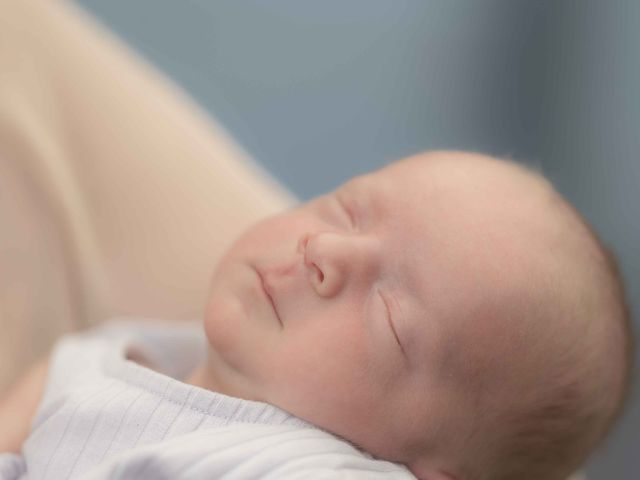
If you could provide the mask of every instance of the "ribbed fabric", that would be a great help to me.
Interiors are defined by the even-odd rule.
[[[312,428],[310,424],[266,403],[254,402],[227,396],[184,383],[175,379],[185,377],[205,356],[205,342],[201,325],[154,322],[138,322],[122,319],[90,331],[65,337],[58,344],[53,353],[50,373],[44,397],[33,424],[32,433],[24,445],[23,452],[30,478],[55,479],[76,477],[120,452],[199,430],[238,424],[291,425],[303,428]],[[142,355],[160,372],[152,370],[126,359],[127,354],[133,350]]]
[[[118,319],[92,330],[64,337],[54,350],[44,396],[34,421],[31,434],[23,446],[23,456],[0,454],[0,480],[89,478],[94,480],[125,479],[276,479],[413,479],[406,467],[375,459],[346,442],[272,405],[235,398],[187,384],[179,380],[192,372],[205,358],[206,344],[201,324]],[[153,366],[153,370],[127,359],[133,353]]]

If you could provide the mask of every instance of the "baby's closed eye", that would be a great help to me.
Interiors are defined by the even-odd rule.
[[[357,219],[354,212],[353,206],[339,194],[335,194],[334,197],[339,207],[345,215],[349,225],[353,229],[357,229]]]

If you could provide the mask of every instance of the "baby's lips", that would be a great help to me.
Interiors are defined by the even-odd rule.
[[[272,286],[270,282],[267,278],[268,274],[260,269],[259,267],[253,267],[256,272],[264,294],[266,298],[270,304],[277,319],[281,326],[283,325],[274,297],[274,291]]]

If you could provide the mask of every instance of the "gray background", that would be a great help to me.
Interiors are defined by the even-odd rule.
[[[332,188],[354,174],[373,169],[393,159],[430,148],[471,149],[541,164],[544,172],[592,223],[620,258],[633,311],[640,312],[640,229],[638,220],[640,164],[640,1],[557,1],[478,0],[470,1],[370,0],[276,1],[198,0],[76,0],[172,78],[233,133],[249,152],[303,199]],[[593,457],[586,468],[590,479],[637,479],[640,471],[640,403],[635,393],[630,410],[601,452]]]

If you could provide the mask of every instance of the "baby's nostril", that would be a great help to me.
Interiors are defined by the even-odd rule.
[[[314,263],[312,263],[312,265],[316,272],[317,276],[319,282],[322,283],[324,279],[324,274],[320,268]]]
[[[306,252],[310,237],[310,234],[306,234],[299,238],[297,245],[297,249],[296,247],[297,252],[302,254],[306,257]]]

